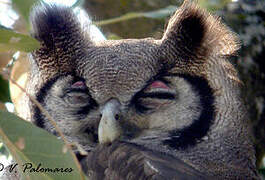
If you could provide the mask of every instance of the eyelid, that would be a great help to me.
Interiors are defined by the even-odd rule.
[[[77,81],[70,86],[73,88],[81,88],[86,87],[86,85],[84,81],[80,80],[78,81]]]
[[[86,92],[82,91],[84,90],[77,89],[73,89],[75,90],[70,90],[67,92],[65,94],[63,98],[70,106],[75,107],[83,107],[89,105],[91,103],[91,99],[90,95]]]
[[[170,89],[168,85],[162,81],[158,80],[154,81],[149,85],[146,87],[148,88],[157,89],[155,88],[160,89]]]
[[[163,92],[159,91],[161,92],[155,92],[145,93],[141,94],[141,97],[144,98],[150,98],[163,99],[167,99],[171,100],[176,98],[174,97],[177,96],[173,93],[169,92]]]
[[[89,92],[87,88],[86,89],[82,88],[84,89],[80,88],[70,88],[72,87],[65,89],[65,91],[63,95],[62,94],[61,98],[64,98],[68,96],[74,95],[78,95],[79,93],[85,95],[90,96]]]
[[[82,93],[89,94],[88,91],[88,89],[72,88],[68,88],[67,90],[66,88],[66,94],[71,93],[79,92]]]
[[[142,93],[165,93],[176,94],[175,90],[171,86],[171,82],[164,78],[161,78],[157,79],[149,83],[148,84],[142,91]]]
[[[75,81],[72,85],[65,90],[66,94],[68,93],[75,92],[79,92],[89,94],[88,88],[85,83],[84,81],[80,80],[79,81]]]
[[[74,96],[81,95],[85,96],[90,97],[88,93],[84,92],[81,90],[82,91],[78,90],[79,91],[74,90],[74,91],[69,92],[68,91],[67,96]]]
[[[149,88],[149,85],[148,87],[137,93],[138,94],[134,97],[137,99],[138,98],[150,98],[161,99],[165,99],[172,100],[176,98],[176,94],[175,90],[170,88],[171,87],[165,88]]]

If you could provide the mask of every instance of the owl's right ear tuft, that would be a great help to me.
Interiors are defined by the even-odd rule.
[[[213,16],[204,10],[200,8],[194,3],[189,0],[185,0],[183,4],[170,19],[166,30],[162,39],[162,49],[163,53],[167,56],[166,58],[172,61],[182,61],[183,64],[187,64],[190,62],[203,61],[207,59],[211,56],[227,56],[234,55],[239,48],[239,41],[236,35],[230,31],[228,27],[227,27],[221,22],[219,18]]]
[[[42,76],[46,78],[50,78],[56,74],[61,73],[65,73],[72,72],[75,60],[84,56],[87,45],[90,41],[88,37],[87,38],[87,33],[82,30],[81,24],[71,8],[70,7],[62,6],[51,4],[41,4],[34,7],[31,13],[30,18],[33,30],[32,31],[32,36],[39,40],[41,45],[40,49],[37,50],[32,53],[33,60],[37,65]]]
[[[32,25],[33,30],[32,35],[38,40],[44,43],[47,47],[51,47],[56,45],[55,42],[59,40],[64,40],[64,36],[71,35],[71,36],[67,38],[73,38],[78,37],[81,31],[80,26],[80,24],[77,19],[75,15],[70,7],[61,6],[52,4],[44,4],[44,3],[38,5],[34,7],[30,15],[30,21]]]

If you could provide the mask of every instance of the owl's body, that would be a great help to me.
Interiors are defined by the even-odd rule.
[[[238,41],[234,34],[216,18],[203,11],[194,4],[186,1],[178,10],[170,21],[162,39],[156,40],[152,38],[94,42],[90,40],[89,36],[83,29],[70,8],[46,5],[35,9],[31,17],[34,37],[41,42],[41,48],[32,53],[30,82],[27,89],[42,105],[49,113],[70,142],[78,143],[83,149],[87,151],[88,155],[79,159],[85,172],[94,179],[213,179],[251,179],[256,178],[254,149],[251,140],[251,134],[248,125],[246,112],[240,98],[240,82],[232,65],[228,62],[228,58],[233,55],[238,48]],[[57,134],[48,119],[34,104],[30,102],[30,121],[56,135]]]

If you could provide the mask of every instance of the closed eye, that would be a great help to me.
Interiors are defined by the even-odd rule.
[[[87,87],[84,81],[79,80],[79,81],[74,82],[69,88],[65,90],[65,93],[63,97],[62,97],[69,106],[78,108],[87,107],[93,108],[96,104],[95,102],[90,95]]]
[[[170,101],[176,99],[176,93],[170,87],[167,83],[160,80],[156,80],[148,84],[144,89],[137,93],[135,95],[132,101],[132,103],[137,111],[141,113],[153,112],[156,107],[158,107],[163,104],[165,104],[165,101]]]
[[[89,95],[87,93],[74,90],[75,91],[69,91],[65,94],[63,98],[64,98],[65,102],[71,106],[76,107],[81,107],[86,106],[90,104],[90,99],[91,99]]]
[[[167,99],[171,100],[175,99],[175,94],[167,92],[151,92],[149,93],[142,93],[140,97],[143,98],[152,98],[163,99]]]
[[[168,99],[170,100],[175,99],[175,91],[170,87],[170,83],[164,79],[159,78],[161,79],[160,80],[156,80],[150,83],[141,91],[140,90],[139,96],[143,98],[149,98],[164,99]]]

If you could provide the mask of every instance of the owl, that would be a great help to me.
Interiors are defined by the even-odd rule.
[[[40,43],[41,47],[30,54],[31,72],[27,90],[42,106],[51,116],[68,141],[76,144],[88,153],[80,154],[77,147],[73,149],[85,173],[92,179],[254,179],[258,178],[255,168],[255,154],[251,138],[251,134],[246,111],[240,96],[241,83],[234,68],[229,62],[229,58],[235,55],[239,47],[239,41],[236,35],[216,17],[199,8],[196,4],[186,0],[170,19],[162,38],[156,38],[92,41],[91,36],[70,8],[56,5],[43,5],[35,8],[31,14],[32,34]],[[58,136],[56,130],[42,111],[33,102],[28,101],[30,120],[35,124],[53,134]]]

